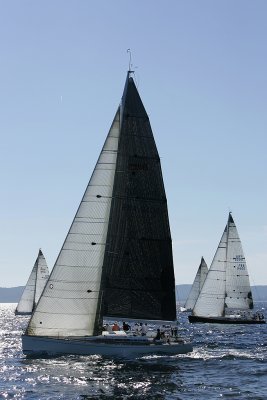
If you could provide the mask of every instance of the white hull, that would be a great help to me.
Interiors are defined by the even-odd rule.
[[[62,339],[22,335],[22,343],[23,353],[28,356],[46,355],[51,356],[64,354],[83,355],[96,355],[122,357],[128,357],[149,354],[168,354],[166,355],[185,354],[190,352],[194,349],[190,343],[182,343],[172,342],[171,344],[165,343],[161,344],[153,343],[153,341],[148,344],[137,343],[136,340],[129,340],[129,343],[115,343],[116,341],[112,340],[108,343],[94,341],[93,338],[89,338],[69,339],[71,338]]]

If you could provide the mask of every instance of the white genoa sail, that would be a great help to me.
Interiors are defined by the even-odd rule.
[[[246,263],[240,239],[233,219],[231,213],[229,213],[228,221],[208,273],[200,294],[191,315],[205,317],[222,317],[231,310],[247,310],[253,308],[253,302]]]
[[[49,276],[49,272],[45,258],[41,250],[40,249],[38,255],[31,273],[15,311],[16,315],[23,314],[31,314],[37,304],[43,290],[47,281]]]
[[[43,294],[28,326],[28,334],[40,336],[82,336],[94,334],[101,279],[102,268],[109,217],[117,155],[120,120],[119,110],[116,114],[100,155],[79,207],[53,269]]]
[[[187,310],[192,310],[194,307],[199,295],[205,281],[208,272],[208,268],[206,263],[203,257],[201,258],[201,262],[200,264],[196,275],[192,286],[185,304],[184,308]]]

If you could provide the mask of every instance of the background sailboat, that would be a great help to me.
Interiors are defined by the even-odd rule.
[[[253,301],[246,262],[238,232],[231,213],[229,212],[228,221],[219,244],[201,291],[189,319],[190,322],[230,323],[240,323],[245,324],[265,323],[264,319],[262,315],[253,315],[247,311],[253,310]]]
[[[37,258],[21,297],[16,308],[15,313],[17,315],[30,315],[36,306],[39,299],[49,276],[49,272],[45,258],[40,248]]]
[[[203,257],[202,256],[201,261],[201,262],[198,269],[192,286],[187,299],[184,306],[184,311],[190,311],[193,309],[202,288],[208,272],[208,268],[206,263]]]
[[[159,157],[148,117],[130,73],[128,71],[123,97],[90,180],[39,303],[29,323],[26,334],[22,338],[24,354],[43,352],[50,353],[128,355],[132,353],[162,352],[167,353],[184,353],[192,350],[191,344],[176,341],[167,346],[160,342],[156,344],[146,336],[140,341],[128,335],[123,337],[108,335],[102,336],[103,317],[122,319],[176,321],[175,286],[171,239],[166,198]]]

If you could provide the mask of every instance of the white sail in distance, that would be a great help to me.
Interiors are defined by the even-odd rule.
[[[192,310],[197,300],[204,283],[208,272],[208,268],[206,263],[203,257],[202,256],[201,261],[198,270],[193,283],[187,299],[184,307],[185,307],[186,310]]]
[[[41,250],[40,249],[38,255],[31,273],[15,311],[16,314],[31,314],[37,304],[43,290],[47,281],[49,276],[49,272],[45,258]]]
[[[196,316],[209,317],[222,317],[232,312],[232,310],[247,310],[253,308],[253,303],[246,262],[238,232],[231,213],[229,213],[227,224],[216,252],[201,292],[196,303],[192,314]]]
[[[225,290],[226,280],[225,282],[226,272],[226,258],[227,236],[227,226],[224,231],[211,265],[210,267],[201,291],[192,312],[193,315],[204,316],[210,317],[211,316],[219,316],[223,315],[224,311]]]
[[[235,223],[230,213],[228,224],[227,256],[226,281],[225,303],[226,311],[231,311],[229,309],[245,310],[253,308],[253,302],[246,261],[241,242]]]

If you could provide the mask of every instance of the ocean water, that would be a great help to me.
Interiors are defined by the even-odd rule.
[[[239,325],[188,324],[186,313],[180,314],[180,334],[191,338],[194,344],[194,350],[192,354],[173,356],[152,356],[129,360],[109,359],[98,356],[65,356],[54,358],[27,359],[22,353],[20,336],[27,324],[28,317],[14,316],[15,304],[0,304],[0,399],[39,399],[50,400],[61,399],[65,400],[106,399],[188,399],[192,400],[223,399],[243,399],[263,400],[267,399],[267,325]]]

